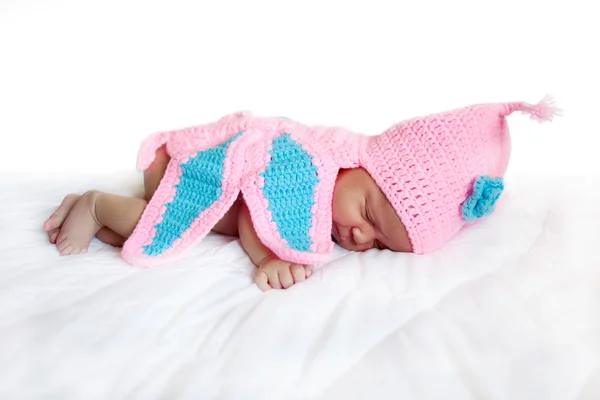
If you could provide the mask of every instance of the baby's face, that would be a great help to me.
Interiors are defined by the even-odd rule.
[[[341,170],[337,177],[333,200],[333,217],[332,236],[335,242],[345,249],[353,251],[364,251],[372,248],[387,249],[399,252],[412,252],[412,247],[406,230],[388,200],[368,173],[361,168],[346,170]]]

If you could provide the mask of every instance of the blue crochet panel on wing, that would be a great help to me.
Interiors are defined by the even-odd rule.
[[[300,144],[293,140],[289,134],[284,134],[272,140],[271,159],[269,164],[262,175],[265,180],[263,193],[268,202],[268,208],[277,227],[279,233],[292,249],[304,252],[310,252],[311,239],[309,232],[311,228],[313,215],[311,209],[315,203],[315,193],[318,182],[317,172],[318,168],[314,166],[312,157],[304,150]]]
[[[504,189],[503,178],[492,178],[486,175],[487,176],[480,176],[475,182],[473,186],[473,194],[464,202],[462,209],[462,216],[465,221],[472,221],[491,214],[494,210],[495,205]]]
[[[155,226],[157,232],[151,244],[144,246],[144,253],[149,256],[157,256],[169,249],[175,240],[179,238],[190,226],[193,221],[205,210],[221,198],[224,162],[228,148],[232,142],[242,135],[243,131],[217,146],[201,151],[194,157],[190,158],[188,162],[180,165],[182,172],[179,182],[176,186],[176,193],[172,202],[166,204],[166,210],[163,216],[163,220]]]

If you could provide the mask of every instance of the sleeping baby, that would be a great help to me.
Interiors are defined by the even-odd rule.
[[[254,281],[262,290],[287,288],[310,277],[315,264],[328,262],[336,244],[352,252],[376,249],[423,254],[437,250],[464,227],[491,213],[504,187],[503,178],[510,156],[510,136],[505,117],[518,110],[538,120],[551,120],[558,111],[548,97],[535,106],[523,102],[480,104],[404,121],[375,136],[358,134],[339,127],[307,126],[281,117],[261,118],[245,112],[228,115],[210,124],[153,134],[142,143],[138,156],[138,169],[144,171],[145,198],[128,197],[91,190],[81,195],[70,194],[43,225],[62,256],[85,253],[93,237],[122,249],[121,254],[130,264],[149,267],[171,262],[211,232],[239,237],[242,246],[256,267]]]

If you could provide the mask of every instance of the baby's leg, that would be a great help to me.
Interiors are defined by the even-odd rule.
[[[145,194],[144,198],[148,203],[154,194],[160,183],[168,165],[170,158],[166,150],[166,146],[162,145],[156,152],[156,156],[154,161],[146,171],[144,171],[144,180]],[[115,232],[107,227],[102,227],[95,236],[104,243],[117,247],[122,246],[127,238]]]
[[[170,160],[170,157],[166,151],[166,146],[164,145],[157,149],[155,158],[153,162],[144,172],[145,200],[149,202],[159,185],[165,172]]]
[[[156,152],[156,156],[154,161],[144,173],[145,200],[149,202],[158,187],[168,165],[170,158],[166,150],[166,146],[162,145]],[[76,194],[72,194],[65,197],[63,201],[59,207],[44,224],[44,228],[48,233],[50,243],[56,243],[63,224],[70,212],[81,196]],[[127,239],[107,227],[103,227],[96,233],[96,237],[101,241],[107,244],[118,247],[122,246]]]
[[[95,235],[97,239],[106,244],[110,245],[114,247],[122,247],[127,239],[106,227],[102,227]]]
[[[86,251],[92,239],[104,226],[124,238],[129,237],[135,228],[147,204],[146,200],[138,198],[122,196],[94,191],[89,191],[79,198],[68,215],[61,229],[57,239],[57,245],[59,252],[63,255],[78,254]]]

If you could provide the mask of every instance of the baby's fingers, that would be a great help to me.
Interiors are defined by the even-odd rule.
[[[306,280],[307,279],[313,274],[314,270],[314,266],[312,265],[308,265],[304,267],[306,276]]]
[[[264,270],[260,269],[257,269],[255,273],[254,279],[254,283],[258,286],[260,290],[265,291],[266,291],[272,288],[269,283],[269,278],[267,274]]]
[[[306,278],[306,273],[305,268],[303,265],[297,264],[293,264],[290,268],[291,273],[293,277],[294,282],[297,283],[304,281]]]
[[[292,275],[291,268],[285,267],[287,268],[280,268],[278,271],[279,280],[281,284],[281,285],[284,289],[288,289],[290,287],[294,284],[294,279]]]

